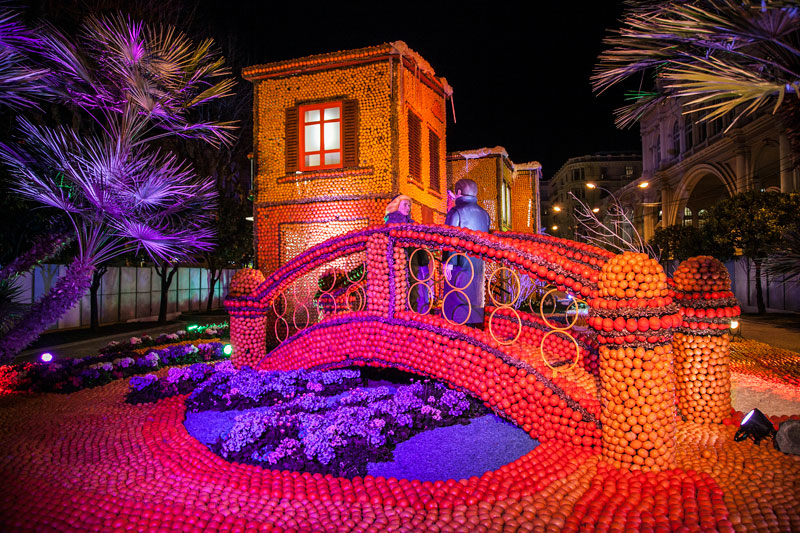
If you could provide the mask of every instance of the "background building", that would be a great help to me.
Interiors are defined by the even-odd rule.
[[[347,231],[383,223],[385,205],[397,194],[406,194],[415,201],[411,215],[418,222],[443,223],[446,209],[445,157],[445,103],[452,90],[444,78],[438,77],[430,65],[402,41],[372,47],[332,53],[244,68],[243,76],[254,84],[254,218],[257,267],[267,273],[311,246]]]
[[[539,186],[541,174],[541,165],[537,162],[517,164],[510,160],[504,147],[498,147],[448,153],[447,158],[447,185],[450,190],[459,179],[471,179],[479,185],[478,202],[490,214],[491,230],[523,232],[538,232],[541,227],[540,212],[540,195]]]
[[[731,126],[736,113],[732,112],[708,123],[695,124],[696,115],[682,115],[678,100],[670,99],[661,106],[646,113],[640,120],[643,155],[642,179],[649,182],[653,191],[659,193],[653,199],[658,208],[649,210],[650,227],[666,227],[677,224],[702,225],[704,215],[710,206],[737,193],[752,190],[797,191],[800,180],[798,170],[792,168],[789,142],[778,119],[766,112],[753,116],[741,118]]]
[[[574,212],[578,202],[573,199],[573,195],[591,207],[601,210],[610,193],[614,193],[618,190],[641,176],[642,168],[641,156],[637,153],[601,152],[568,159],[548,181],[549,201],[542,203],[543,225],[549,234],[564,238],[574,239],[576,230]],[[588,188],[587,184],[593,184],[596,188]],[[602,219],[602,213],[597,213]]]

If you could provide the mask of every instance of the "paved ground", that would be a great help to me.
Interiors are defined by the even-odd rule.
[[[770,314],[765,316],[751,315],[745,315],[740,319],[741,327],[741,334],[743,338],[749,339],[765,343],[775,347],[800,352],[800,315],[794,314]]]

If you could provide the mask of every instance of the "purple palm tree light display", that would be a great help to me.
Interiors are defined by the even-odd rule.
[[[232,123],[191,119],[192,110],[208,102],[230,95],[235,82],[209,39],[196,45],[172,28],[151,27],[122,17],[90,17],[77,38],[70,38],[48,25],[38,35],[38,62],[45,66],[62,102],[81,109],[97,126],[89,131],[78,131],[68,126],[40,126],[19,117],[18,121],[20,143],[0,145],[0,159],[8,166],[15,179],[14,192],[28,200],[60,210],[69,222],[77,247],[75,258],[53,288],[0,340],[0,362],[11,358],[34,340],[88,292],[94,270],[99,264],[129,252],[144,252],[155,261],[179,261],[213,247],[213,224],[216,195],[213,178],[197,176],[190,166],[173,153],[152,146],[154,141],[169,136],[196,138],[216,146],[230,142]],[[0,15],[0,38],[5,19]]]

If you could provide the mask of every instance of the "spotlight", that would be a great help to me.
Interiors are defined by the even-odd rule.
[[[637,185],[638,187],[643,189],[649,187],[649,182],[645,181],[643,181]]]
[[[594,213],[598,213],[600,210],[600,209],[596,207],[592,209],[593,214]]]
[[[52,361],[53,360],[53,356],[50,352],[46,352],[41,354],[40,358],[42,362],[48,363]]]
[[[231,344],[226,344],[223,349],[223,354],[227,356],[231,355],[233,351],[233,348]]]
[[[558,230],[558,226],[557,225],[553,225],[551,229],[554,231]]]
[[[775,447],[780,451],[787,454],[800,455],[800,420],[791,419],[793,420],[787,420],[781,423],[774,440]]]
[[[185,329],[188,331],[192,331],[198,328],[200,326],[196,325],[190,325]]]
[[[765,415],[759,409],[753,409],[745,415],[734,437],[735,442],[739,442],[752,436],[754,442],[758,445],[760,441],[768,437],[773,437],[777,434],[773,425]]]
[[[730,329],[734,330],[739,328],[739,322],[736,320],[732,320],[730,324]]]
[[[593,183],[589,182],[590,183],[586,183],[586,187],[590,189],[593,189],[597,187],[597,185]]]
[[[561,211],[561,207],[557,206],[553,206],[553,210],[556,212],[560,212]]]

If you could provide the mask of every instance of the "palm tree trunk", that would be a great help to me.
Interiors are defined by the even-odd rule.
[[[761,277],[761,273],[762,259],[755,259],[753,260],[755,267],[756,295],[758,314],[765,314],[766,308],[763,296],[762,282]]]
[[[156,267],[156,272],[160,279],[161,296],[158,319],[158,323],[161,324],[166,322],[168,301],[168,291],[174,276],[178,268],[178,264],[174,265],[169,271],[170,266],[169,263],[161,263]]]
[[[91,262],[77,257],[67,268],[65,273],[48,292],[32,305],[29,311],[0,341],[0,363],[10,362],[17,354],[36,340],[40,335],[78,302],[89,290],[91,285],[94,266]]]
[[[207,302],[207,311],[211,311],[213,307],[214,292],[216,284],[220,278],[222,271],[214,269],[216,270],[209,270],[209,290]]]
[[[93,272],[90,290],[90,331],[96,331],[99,327],[98,304],[97,298],[102,277],[106,274],[108,267],[104,265],[98,268]]]

